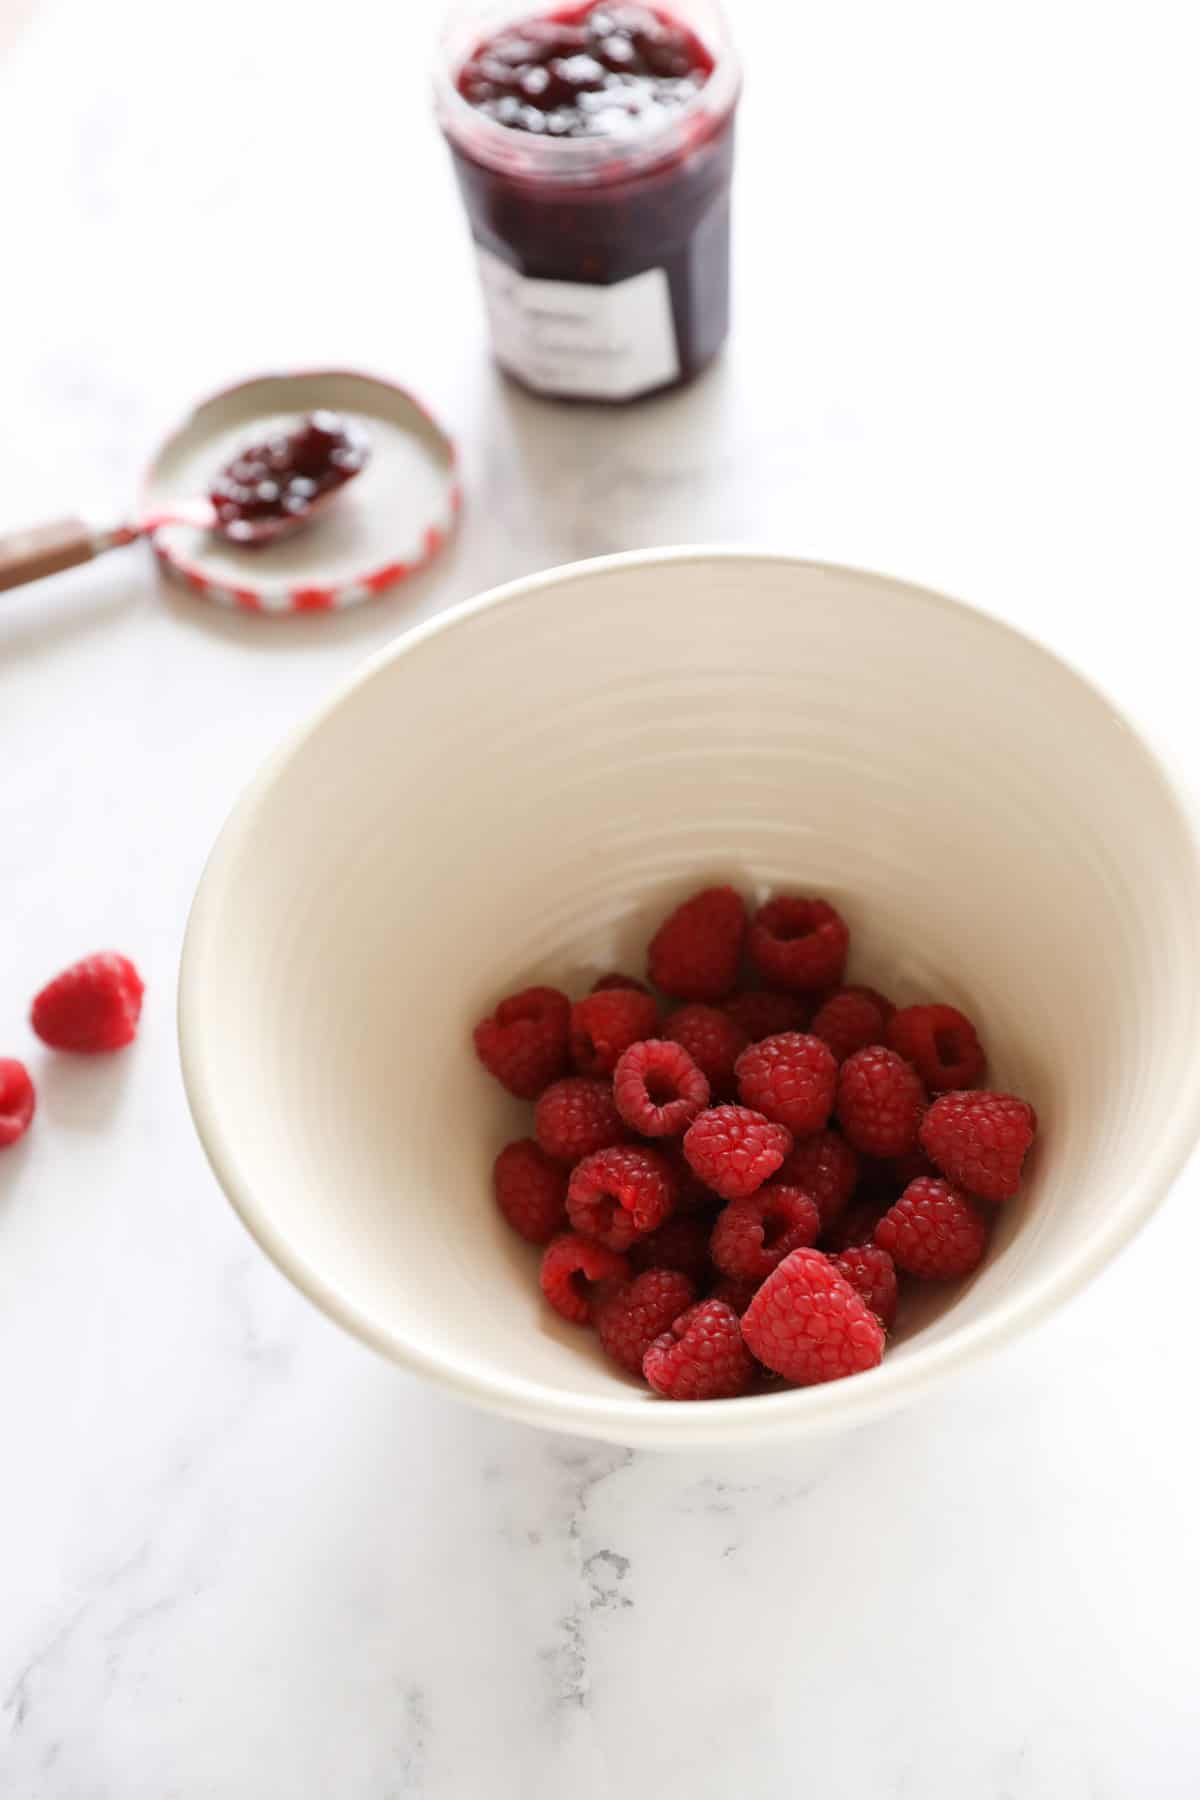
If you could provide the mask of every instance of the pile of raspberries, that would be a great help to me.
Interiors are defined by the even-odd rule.
[[[879,1364],[904,1282],[961,1280],[984,1256],[992,1206],[1014,1196],[1037,1125],[1034,1108],[1019,1097],[981,1089],[986,1053],[965,1014],[945,1003],[896,1007],[874,988],[844,984],[850,931],[827,901],[779,895],[750,915],[740,895],[725,885],[698,892],[673,911],[650,941],[647,984],[619,974],[605,975],[575,1004],[553,987],[531,987],[506,999],[473,1032],[478,1058],[512,1094],[535,1103],[533,1134],[502,1148],[494,1164],[495,1201],[513,1230],[544,1249],[540,1280],[545,1299],[568,1321],[595,1327],[607,1356],[665,1398],[697,1401],[838,1379]]]

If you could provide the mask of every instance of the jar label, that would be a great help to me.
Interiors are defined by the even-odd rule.
[[[674,380],[680,371],[666,272],[658,267],[608,285],[524,277],[489,251],[476,247],[495,354],[502,365],[535,389],[550,394],[625,400]]]

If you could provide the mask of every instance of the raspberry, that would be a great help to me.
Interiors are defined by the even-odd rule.
[[[712,1275],[709,1248],[711,1228],[707,1219],[695,1215],[677,1212],[660,1227],[632,1245],[630,1252],[631,1267],[638,1272],[654,1269],[666,1269],[684,1273],[700,1288],[707,1285]]]
[[[609,1283],[623,1283],[629,1279],[629,1266],[626,1258],[603,1246],[572,1234],[567,1233],[553,1239],[547,1247],[541,1263],[540,1284],[546,1299],[563,1317],[576,1324],[588,1324],[597,1286]]]
[[[748,942],[750,957],[765,979],[793,991],[812,993],[835,986],[840,982],[848,953],[849,931],[841,916],[825,900],[780,896],[760,908],[751,925]]]
[[[493,1015],[474,1027],[474,1044],[481,1063],[512,1093],[522,1099],[535,1100],[551,1082],[563,1075],[568,1065],[568,1034],[570,1004],[565,995],[550,987],[532,987],[502,1001]]]
[[[861,1296],[887,1332],[895,1321],[898,1300],[898,1285],[895,1265],[887,1251],[873,1244],[864,1244],[850,1248],[831,1259],[835,1268]]]
[[[719,1215],[712,1231],[711,1259],[723,1273],[736,1279],[759,1283],[794,1249],[814,1245],[820,1228],[819,1212],[811,1198],[796,1188],[772,1182],[745,1199],[730,1202]]]
[[[848,1376],[878,1365],[884,1349],[884,1328],[860,1295],[822,1253],[813,1249],[799,1249],[791,1253],[762,1284],[742,1320],[745,1342],[761,1363],[794,1383],[808,1385]]]
[[[744,1281],[724,1275],[715,1284],[708,1295],[708,1299],[724,1301],[740,1317],[745,1311],[762,1283],[755,1281]]]
[[[683,1147],[688,1163],[700,1180],[728,1201],[752,1194],[774,1174],[793,1145],[790,1132],[751,1109],[727,1104],[702,1113],[684,1136]]]
[[[0,1150],[10,1146],[23,1136],[32,1121],[36,1104],[35,1088],[25,1066],[17,1060],[0,1058]]]
[[[973,1025],[960,1011],[948,1005],[921,1005],[904,1008],[895,1013],[888,1026],[886,1041],[892,1049],[914,1065],[926,1087],[933,1092],[972,1088],[978,1084],[985,1068],[985,1055]]]
[[[596,1076],[611,1075],[621,1055],[630,1045],[655,1036],[659,1021],[658,1005],[651,996],[629,989],[594,992],[571,1008],[569,1031],[570,1052],[576,1069],[582,1074]]]
[[[896,1010],[894,1003],[885,995],[871,986],[860,984],[848,984],[837,990],[840,994],[861,996],[871,1002],[878,1010],[886,1027]]]
[[[1032,1105],[1014,1096],[986,1091],[968,1091],[943,1095],[933,1102],[922,1124],[919,1142],[941,1172],[962,1188],[989,1200],[1002,1200],[1017,1192],[1023,1161],[1037,1131],[1037,1117]]]
[[[640,1375],[646,1353],[653,1341],[696,1301],[696,1289],[687,1276],[673,1269],[654,1269],[638,1275],[633,1281],[599,1298],[595,1306],[593,1316],[603,1348],[614,1361],[632,1373]]]
[[[649,948],[649,978],[655,986],[675,998],[696,1001],[720,1000],[735,987],[746,924],[745,904],[731,887],[708,888],[692,896],[673,912],[654,935]]]
[[[627,1141],[627,1131],[617,1111],[610,1082],[588,1077],[566,1077],[546,1089],[537,1103],[534,1118],[535,1136],[542,1149],[557,1160],[572,1164],[597,1151]]]
[[[697,1214],[707,1214],[710,1220],[721,1205],[720,1198],[701,1182],[685,1158],[681,1139],[659,1139],[652,1146],[670,1163],[680,1190],[676,1211]]]
[[[797,1143],[778,1172],[777,1179],[781,1182],[799,1187],[813,1199],[819,1212],[822,1230],[829,1229],[842,1214],[855,1190],[859,1172],[859,1160],[856,1153],[837,1132],[825,1129]]]
[[[891,1202],[891,1196],[885,1198],[872,1196],[854,1200],[845,1212],[824,1235],[823,1246],[831,1256],[853,1248],[859,1248],[872,1242],[875,1227]]]
[[[530,1138],[508,1144],[497,1156],[493,1169],[493,1187],[499,1209],[512,1228],[531,1243],[544,1244],[566,1227],[567,1171]]]
[[[827,1043],[837,1062],[841,1063],[858,1050],[887,1041],[887,1019],[875,1000],[860,990],[843,988],[829,998],[815,1014],[811,1027],[812,1034]]]
[[[731,1097],[736,1091],[735,1062],[750,1041],[744,1030],[727,1012],[704,1004],[697,1003],[682,1007],[670,1017],[662,1031],[663,1037],[683,1046],[708,1081],[712,1094],[721,1098]]]
[[[32,1005],[31,1022],[36,1035],[53,1048],[79,1053],[98,1053],[117,1050],[135,1038],[145,987],[134,965],[120,954],[105,951],[87,957],[66,969],[39,992]]]
[[[626,1048],[615,1068],[613,1091],[617,1110],[628,1125],[642,1135],[656,1138],[680,1135],[710,1101],[709,1084],[686,1050],[679,1043],[653,1038]]]
[[[630,990],[645,994],[649,992],[645,984],[638,979],[615,972],[600,976],[594,983],[591,990],[593,994],[615,990]]]
[[[567,1196],[567,1213],[573,1230],[618,1251],[625,1251],[634,1241],[659,1227],[674,1209],[678,1196],[678,1183],[671,1165],[658,1153],[642,1146],[622,1145],[587,1156],[571,1173]]]
[[[830,1048],[814,1036],[796,1033],[784,1033],[765,1039],[744,1051],[736,1066],[740,1101],[785,1127],[797,1137],[809,1135],[825,1127],[833,1107],[837,1083],[837,1066]]]
[[[698,1303],[676,1319],[670,1329],[654,1340],[646,1352],[642,1370],[651,1387],[665,1398],[684,1401],[738,1397],[749,1389],[754,1375],[754,1362],[746,1347],[736,1312],[722,1301],[711,1299]]]
[[[875,1243],[890,1254],[898,1267],[910,1274],[927,1279],[955,1279],[970,1273],[982,1259],[987,1239],[987,1222],[967,1198],[947,1181],[924,1178],[912,1182],[875,1227]]]
[[[846,1139],[861,1153],[881,1158],[902,1156],[914,1148],[926,1097],[914,1069],[896,1053],[879,1045],[856,1052],[840,1068],[837,1093],[837,1113]]]
[[[757,990],[734,995],[722,1008],[730,1018],[743,1029],[751,1042],[789,1031],[803,1030],[807,1022],[806,1010],[796,996],[765,990]]]

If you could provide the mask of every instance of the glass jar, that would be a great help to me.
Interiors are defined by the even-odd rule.
[[[728,331],[730,192],[740,69],[716,0],[683,0],[636,12],[690,33],[712,65],[701,85],[670,109],[653,105],[616,135],[558,136],[511,127],[484,113],[458,90],[464,68],[482,48],[536,20],[543,31],[583,31],[599,8],[589,4],[539,10],[527,3],[457,7],[444,32],[435,82],[437,115],[450,149],[475,244],[495,355],[506,372],[537,393],[575,399],[625,401],[687,383],[714,357]],[[616,3],[603,12],[630,17],[636,10]]]

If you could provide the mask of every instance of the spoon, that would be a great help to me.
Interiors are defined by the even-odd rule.
[[[243,549],[264,549],[310,524],[366,465],[371,449],[361,429],[334,413],[320,409],[306,416],[292,433],[279,433],[242,449],[217,476],[209,493],[156,505],[133,521],[99,528],[78,515],[0,535],[0,592],[87,562],[108,550],[132,543],[166,525],[182,524],[212,533]]]

